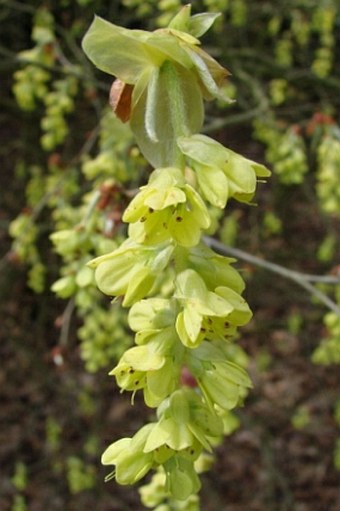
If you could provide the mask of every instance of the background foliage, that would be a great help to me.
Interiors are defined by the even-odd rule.
[[[99,510],[141,508],[137,494],[101,483],[105,474],[99,465],[99,455],[108,440],[133,431],[143,422],[143,408],[138,400],[132,410],[127,399],[117,398],[112,380],[105,375],[130,341],[124,315],[97,292],[85,262],[117,246],[126,234],[120,219],[133,191],[145,180],[148,170],[127,129],[107,109],[110,78],[94,71],[80,49],[80,42],[95,13],[125,27],[153,29],[166,24],[182,3],[178,1],[143,2],[135,0],[104,2],[98,0],[18,2],[0,1],[1,30],[0,49],[4,89],[1,118],[2,154],[0,223],[3,254],[1,261],[2,365],[0,377],[5,405],[0,410],[3,427],[0,455],[4,469],[0,504],[6,510],[70,509],[93,505]],[[339,107],[340,99],[339,40],[340,14],[337,0],[291,0],[287,2],[238,0],[194,1],[193,10],[221,10],[223,14],[203,42],[214,56],[233,73],[227,91],[237,101],[227,107],[208,105],[206,132],[248,157],[266,162],[274,171],[269,183],[257,195],[258,208],[244,208],[236,203],[226,217],[216,218],[220,223],[218,234],[222,243],[305,274],[339,277],[340,149]],[[340,362],[340,286],[322,278],[312,295],[291,280],[282,279],[250,262],[239,262],[247,283],[247,297],[255,316],[240,338],[256,388],[239,414],[240,428],[219,451],[212,473],[206,476],[203,495],[204,509],[257,510],[338,510],[337,479],[340,465],[338,381],[336,364]]]

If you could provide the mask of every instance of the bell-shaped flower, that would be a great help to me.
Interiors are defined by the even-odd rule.
[[[178,258],[188,267],[196,271],[203,279],[209,290],[215,290],[216,287],[221,286],[228,287],[238,293],[242,293],[245,286],[243,279],[239,273],[232,265],[235,259],[226,257],[218,254],[201,242],[200,244],[189,249],[177,247],[174,252],[174,258],[177,262]]]
[[[180,369],[184,351],[173,326],[155,332],[149,336],[148,342],[139,346],[135,346],[126,351],[121,358],[118,364],[110,373],[116,377],[117,382],[121,389],[135,392],[140,389],[143,389],[144,397],[146,404],[151,407],[156,407],[177,388],[180,376]]]
[[[240,366],[227,360],[223,351],[209,342],[204,342],[195,350],[191,350],[187,356],[187,363],[192,373],[195,377],[208,405],[212,408],[216,405],[225,410],[230,410],[242,402],[248,388],[252,386],[250,379],[245,370]]]
[[[194,465],[204,448],[211,451],[211,446],[223,434],[223,421],[215,411],[206,404],[196,392],[188,388],[184,388],[174,391],[171,396],[163,401],[157,411],[158,422],[150,423],[143,427],[131,438],[124,438],[115,442],[109,446],[103,454],[101,462],[105,465],[115,465],[115,471],[108,475],[107,480],[115,477],[119,484],[131,484],[144,477],[150,469],[162,464],[166,475],[167,489],[174,498],[184,500],[193,492],[197,492],[200,486]]]
[[[128,306],[137,301],[145,297],[150,291],[160,273],[166,268],[171,257],[174,246],[167,244],[157,245],[150,247],[140,245],[129,239],[127,239],[120,247],[112,252],[96,258],[89,262],[88,266],[95,269],[95,280],[100,290],[105,294],[112,296],[117,296],[124,295],[123,305]]]
[[[170,239],[175,241],[180,245],[189,247],[198,244],[202,229],[207,229],[210,224],[210,217],[205,204],[198,193],[188,183],[186,185],[182,171],[176,168],[156,169],[152,174],[148,185],[144,186],[134,199],[130,203],[123,216],[123,220],[130,223],[129,235],[135,242],[149,245],[163,242]]]
[[[151,32],[123,28],[96,17],[83,40],[83,50],[99,69],[117,77],[120,81],[133,86],[131,97],[130,113],[124,111],[124,118],[131,118],[131,126],[143,153],[154,167],[173,165],[180,156],[176,143],[176,138],[182,135],[186,136],[200,131],[203,123],[203,98],[210,99],[221,96],[221,86],[229,73],[204,51],[199,48],[199,37],[209,28],[216,18],[214,14],[203,14],[190,17],[190,5],[184,7],[168,27]]]
[[[137,332],[136,339],[136,344],[142,344],[147,341],[148,337],[166,328],[174,325],[178,311],[177,301],[164,298],[155,297],[142,300],[134,304],[131,308],[129,312],[128,320],[130,328],[135,332]]]
[[[114,477],[118,483],[123,485],[132,484],[136,482],[146,475],[154,463],[154,457],[152,452],[144,452],[144,446],[149,434],[153,427],[153,424],[148,424],[143,427],[131,438],[123,438],[115,442],[108,447],[103,454],[101,460],[103,465],[115,465],[115,471],[110,474],[106,479],[108,480]]]
[[[185,456],[196,460],[203,447],[211,451],[210,438],[218,437],[223,431],[223,422],[202,400],[200,396],[194,391],[188,388],[183,388],[173,392],[169,398],[162,403],[158,409],[158,415],[159,419],[150,433],[144,448],[145,452],[150,452],[164,445],[168,446],[175,451],[179,451]]]
[[[248,159],[226,148],[216,141],[204,135],[195,134],[188,137],[180,137],[177,142],[180,149],[187,158],[188,164],[194,169],[201,192],[208,202],[217,207],[224,208],[228,199],[232,197],[237,200],[243,202],[248,202],[252,200],[256,189],[257,178],[264,178],[270,175],[269,170],[264,166]]]
[[[227,287],[218,287],[214,291],[209,291],[204,281],[197,272],[191,269],[187,269],[178,275],[175,282],[175,296],[181,305],[183,310],[178,314],[176,322],[176,329],[179,336],[184,345],[191,348],[196,348],[207,335],[210,339],[214,334],[220,338],[219,331],[223,323],[225,331],[222,337],[234,332],[233,327],[245,324],[251,317],[251,312],[246,302],[238,293]]]

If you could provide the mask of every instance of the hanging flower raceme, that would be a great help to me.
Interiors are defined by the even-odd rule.
[[[232,197],[237,200],[243,202],[248,202],[252,200],[256,189],[257,178],[264,178],[269,176],[270,172],[262,165],[252,161],[226,148],[214,140],[204,135],[197,134],[189,137],[180,137],[178,140],[178,145],[182,152],[187,157],[188,163],[194,170],[196,174],[199,187],[205,199],[213,205],[220,208],[224,208],[228,199]]]
[[[194,246],[199,242],[202,229],[207,229],[210,224],[210,217],[204,202],[199,195],[190,185],[186,183],[182,172],[176,168],[162,168],[154,171],[150,177],[149,184],[141,188],[141,190],[131,202],[123,215],[123,220],[130,223],[129,234],[134,241],[148,245],[152,245],[169,240],[173,240],[184,246]]]
[[[248,375],[227,350],[238,327],[247,323],[253,315],[241,294],[244,288],[243,279],[231,265],[233,260],[216,254],[201,241],[202,235],[211,225],[211,214],[205,202],[222,209],[230,197],[246,202],[252,201],[258,179],[270,175],[266,168],[225,148],[208,137],[198,134],[203,124],[203,99],[222,98],[221,89],[228,72],[200,48],[198,38],[209,29],[217,15],[208,13],[191,16],[191,6],[184,6],[167,28],[150,32],[122,28],[96,17],[83,41],[84,51],[99,69],[117,77],[111,89],[110,102],[115,113],[124,122],[129,120],[139,148],[154,169],[146,186],[142,186],[123,214],[123,221],[129,224],[128,238],[119,248],[88,263],[95,271],[95,279],[100,290],[109,296],[123,296],[123,306],[131,306],[128,318],[129,327],[135,334],[135,345],[126,351],[111,373],[122,391],[141,391],[148,406],[157,409],[157,418],[133,436],[116,441],[103,453],[102,464],[116,466],[112,474],[120,484],[131,484],[141,479],[152,469],[161,469],[167,497],[184,501],[199,491],[200,483],[194,463],[204,451],[211,451],[224,433],[231,432],[236,426],[230,410],[242,402],[251,384]]]
[[[230,73],[199,47],[199,37],[208,30],[216,18],[218,14],[207,13],[191,16],[191,8],[189,4],[183,8],[166,29],[161,29],[151,32],[123,28],[96,17],[83,40],[83,48],[86,54],[98,68],[118,78],[122,83],[115,86],[113,103],[118,114],[122,110],[121,118],[131,120],[131,126],[140,147],[145,156],[154,167],[173,165],[180,157],[176,142],[176,137],[199,132],[203,123],[203,98],[210,99],[222,96],[221,87],[226,77]]]

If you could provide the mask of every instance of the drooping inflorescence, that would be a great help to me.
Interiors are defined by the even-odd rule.
[[[227,348],[235,336],[237,328],[250,320],[251,312],[242,295],[245,283],[232,265],[233,260],[218,255],[204,244],[202,237],[211,224],[211,206],[223,209],[230,198],[249,203],[255,192],[257,179],[266,177],[270,174],[266,168],[235,153],[200,132],[204,121],[203,101],[223,97],[221,86],[229,73],[200,47],[199,37],[209,29],[217,15],[208,13],[191,16],[191,8],[184,6],[167,28],[152,32],[125,29],[96,17],[83,41],[84,51],[98,68],[116,77],[111,93],[111,104],[122,121],[128,120],[143,155],[154,168],[147,183],[131,201],[122,218],[128,225],[128,238],[120,247],[91,261],[88,266],[94,268],[97,285],[108,296],[122,296],[122,306],[130,308],[128,319],[130,328],[135,332],[135,346],[126,351],[112,372],[121,389],[135,393],[142,390],[147,406],[157,409],[154,421],[142,427],[134,436],[114,441],[103,454],[102,463],[116,466],[111,475],[121,484],[131,484],[141,479],[152,469],[158,470],[155,477],[164,486],[164,495],[183,501],[191,498],[200,488],[198,460],[203,452],[212,450],[224,433],[230,431],[230,410],[241,404],[251,383],[246,371],[228,356]]]

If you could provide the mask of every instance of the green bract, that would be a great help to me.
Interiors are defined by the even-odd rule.
[[[196,172],[198,183],[204,196],[212,205],[222,208],[226,205],[228,198],[232,197],[241,202],[250,202],[255,192],[257,177],[267,177],[271,174],[264,166],[247,159],[240,155],[226,148],[214,140],[204,135],[193,135],[189,137],[179,137],[178,144],[182,152],[188,158],[188,162]]]
[[[172,27],[151,32],[140,30],[129,30],[110,23],[98,17],[95,18],[83,41],[83,50],[99,69],[115,76],[125,83],[133,85],[131,104],[131,126],[140,147],[146,158],[155,166],[168,166],[179,160],[179,156],[176,141],[177,136],[195,134],[201,129],[203,122],[203,98],[209,99],[222,96],[220,88],[228,72],[199,47],[199,40],[181,29],[189,28],[194,35],[202,35],[214,21],[216,15],[206,15],[190,18],[190,7],[186,7]]]

